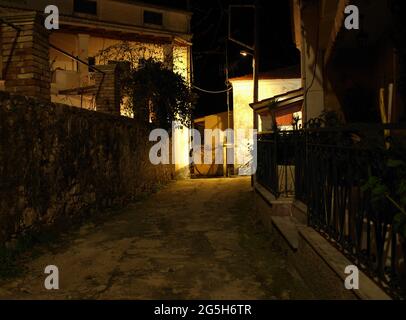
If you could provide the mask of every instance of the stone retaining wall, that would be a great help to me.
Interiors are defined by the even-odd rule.
[[[149,150],[152,143],[148,142],[149,129],[139,127],[132,119],[65,106],[0,92],[0,244],[28,230],[35,229],[61,221],[72,220],[109,208],[124,206],[143,192],[150,190],[156,183],[165,183],[173,178],[173,166],[153,166],[149,160]]]

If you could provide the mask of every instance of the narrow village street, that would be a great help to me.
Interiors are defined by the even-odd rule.
[[[253,215],[254,199],[249,178],[232,178],[228,179],[200,179],[173,182],[156,193],[122,211],[85,224],[79,229],[62,236],[61,240],[49,247],[40,249],[38,256],[27,263],[25,272],[19,278],[0,283],[0,299],[25,299],[308,299],[317,298],[306,286],[303,280],[273,244],[270,235]],[[44,268],[48,265],[57,265],[60,275],[60,290],[49,291],[44,288]]]

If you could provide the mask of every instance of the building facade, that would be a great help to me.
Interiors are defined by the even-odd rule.
[[[254,129],[254,116],[256,116],[251,107],[253,92],[253,80],[251,75],[229,79],[233,87],[233,110],[234,130],[235,134],[244,132],[244,139],[235,135],[234,140],[234,167],[236,175],[244,172],[251,158],[250,153],[252,140],[250,132]],[[261,74],[259,81],[259,101],[264,100],[294,90],[300,89],[302,84],[299,67],[291,67],[289,68],[281,69]],[[265,115],[264,117],[259,117],[258,126],[259,131],[265,131],[270,129],[271,122],[271,118]],[[250,174],[248,169],[247,173]]]
[[[222,176],[227,175],[227,168],[231,168],[231,165],[227,165],[227,152],[224,145],[227,136],[226,129],[233,129],[233,117],[232,112],[224,112],[215,114],[195,119],[194,122],[194,128],[200,135],[200,141],[194,141],[196,146],[201,145],[201,150],[193,150],[193,154],[198,157],[200,163],[194,163],[193,173],[197,176]],[[216,155],[222,155],[222,163],[217,163],[215,160]],[[208,152],[211,157],[211,162],[205,161],[205,156]],[[210,130],[210,136],[207,131],[205,135],[205,130]]]
[[[360,299],[379,299],[404,298],[406,285],[404,224],[398,224],[399,210],[404,210],[403,197],[405,150],[405,51],[404,42],[406,31],[404,24],[405,2],[396,0],[291,0],[294,40],[301,53],[302,89],[285,95],[284,100],[272,104],[272,110],[275,106],[293,108],[298,101],[303,101],[303,127],[298,130],[266,132],[258,135],[258,165],[254,185],[264,202],[256,208],[267,223],[271,223],[286,242],[290,244],[302,272],[311,264],[314,272],[326,271],[326,293],[347,298],[349,293]],[[359,268],[363,284],[355,291],[343,291],[342,281],[346,278],[345,267],[352,264]],[[264,101],[251,105],[259,114],[271,105]],[[313,257],[312,261],[306,262],[306,257]]]
[[[151,5],[135,1],[119,0],[56,0],[51,3],[59,9],[59,29],[45,30],[44,25],[45,9],[50,3],[44,0],[29,1],[25,0],[0,0],[0,15],[3,19],[2,32],[2,57],[1,65],[2,73],[1,86],[5,90],[22,94],[37,96],[70,106],[111,113],[118,115],[131,116],[116,91],[117,82],[120,72],[119,68],[114,66],[122,62],[132,63],[136,67],[143,59],[153,58],[162,62],[169,68],[182,75],[187,82],[191,82],[191,13],[187,11]],[[176,126],[176,131],[173,136],[177,171],[183,176],[187,175],[188,165],[189,142],[180,126]],[[41,93],[36,91],[41,86]]]
[[[319,117],[326,112],[335,113],[344,123],[396,123],[405,119],[404,96],[401,91],[400,79],[402,67],[400,63],[403,47],[396,21],[396,1],[332,0],[311,1],[307,0],[291,0],[293,32],[296,45],[301,53],[303,87],[305,91],[304,98],[304,120],[308,121]],[[358,12],[359,29],[347,29],[345,22],[349,15],[345,8],[356,8]]]
[[[142,59],[155,58],[164,62],[167,66],[182,74],[186,80],[190,82],[191,64],[191,37],[190,28],[191,12],[174,9],[149,5],[132,1],[118,0],[59,0],[51,3],[59,8],[60,15],[59,30],[52,30],[49,37],[51,46],[49,53],[52,83],[52,100],[74,106],[95,109],[95,100],[93,95],[77,93],[82,89],[95,84],[95,70],[77,59],[93,66],[106,64],[110,61],[130,60],[135,63]],[[43,13],[48,1],[4,1],[0,2],[0,13],[10,14],[26,10],[36,10]]]

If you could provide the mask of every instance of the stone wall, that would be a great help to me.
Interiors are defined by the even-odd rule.
[[[95,73],[96,87],[96,110],[100,112],[108,113],[116,115],[120,115],[120,89],[119,74],[120,68],[118,64],[110,64],[106,65],[100,65],[96,67],[100,71]],[[102,74],[99,72],[105,72]]]
[[[131,119],[56,104],[0,92],[0,244],[28,230],[35,229],[61,221],[72,220],[113,207],[120,207],[125,205],[143,192],[151,189],[155,184],[168,182],[173,176],[173,166],[153,166],[149,160],[149,150],[152,143],[148,142],[149,129],[138,127]]]

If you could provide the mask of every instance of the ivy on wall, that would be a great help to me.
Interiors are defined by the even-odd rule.
[[[96,57],[98,64],[106,64],[110,62],[125,62],[126,68],[122,68],[121,77],[121,82],[122,104],[124,113],[131,116],[144,123],[151,123],[155,126],[167,129],[172,128],[172,121],[177,121],[186,126],[189,126],[191,122],[191,116],[196,100],[196,96],[192,92],[190,87],[183,75],[185,71],[182,67],[182,57],[179,50],[173,50],[171,54],[166,54],[162,45],[135,43],[124,41],[113,45],[100,51]]]
[[[136,118],[144,122],[148,122],[165,129],[171,128],[173,121],[177,121],[186,126],[190,126],[192,110],[195,101],[195,97],[190,88],[181,75],[165,68],[164,64],[151,58],[143,62],[142,66],[135,69],[131,69],[128,75],[123,81],[123,94],[128,97],[127,102],[127,106],[133,113]]]

